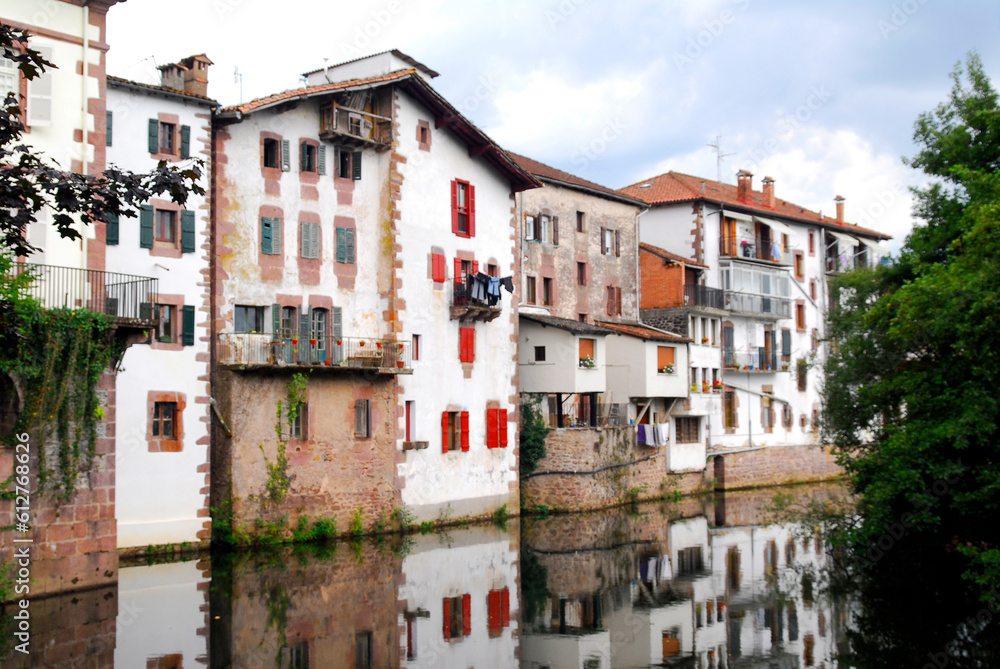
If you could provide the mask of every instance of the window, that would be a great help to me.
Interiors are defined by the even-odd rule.
[[[810,285],[810,295],[811,299],[816,300],[817,295],[816,288],[816,283],[815,279],[810,279],[809,283]]]
[[[367,399],[357,399],[355,402],[355,438],[369,438],[371,435],[371,400]]]
[[[469,412],[445,411],[442,415],[442,453],[459,450],[464,451],[469,451]]]
[[[621,315],[621,288],[610,286],[607,289],[607,315],[612,316]]]
[[[578,211],[576,213],[576,228],[578,232],[583,232],[585,228],[584,229],[585,216],[584,212]]]
[[[499,278],[499,270],[497,265],[492,263],[487,263],[487,275],[494,278]]]
[[[547,243],[558,245],[558,218],[543,214],[538,217],[537,230],[538,240]]]
[[[761,399],[761,420],[763,428],[767,434],[773,432],[774,419],[773,399],[764,395]]]
[[[538,233],[536,225],[536,216],[529,214],[525,214],[525,240],[529,241],[538,239]]]
[[[588,285],[586,280],[587,276],[586,268],[587,269],[586,263],[581,262],[577,262],[577,281],[578,285],[583,286]]]
[[[794,254],[794,270],[795,278],[800,281],[804,279],[804,258],[801,251],[796,251]]]
[[[372,632],[361,632],[356,634],[356,660],[354,665],[356,669],[372,669],[373,665],[373,636]]]
[[[815,230],[808,230],[808,252],[811,257],[815,255]]]
[[[320,239],[320,223],[300,222],[300,254],[303,259],[319,259],[321,246]]]
[[[620,256],[620,235],[618,231],[601,227],[601,251],[603,255],[611,255]]]
[[[300,168],[302,172],[318,172],[318,155],[320,147],[305,140],[300,143]]]
[[[157,310],[158,320],[156,336],[157,341],[165,343],[172,343],[174,334],[175,311],[176,307],[172,305],[157,305]]]
[[[792,423],[793,417],[792,413],[791,404],[785,403],[782,410],[782,423],[785,428],[792,428]]]
[[[309,669],[309,647],[307,642],[300,642],[300,643],[288,649],[288,669]]]
[[[475,188],[467,182],[456,179],[451,182],[452,220],[452,230],[454,234],[464,237],[475,237]]]
[[[289,425],[289,438],[301,440],[308,437],[307,421],[308,409],[308,404],[304,402],[300,402]]]
[[[327,348],[329,317],[329,313],[327,309],[321,308],[314,308],[310,310],[310,338],[316,341],[314,347],[318,355],[319,360],[326,360],[325,352]]]
[[[527,304],[536,304],[536,277],[528,276],[525,283],[525,300]]]
[[[675,363],[675,348],[668,346],[657,346],[657,369],[659,373],[669,373],[668,368],[672,370]]]
[[[176,211],[156,210],[154,221],[154,240],[160,242],[175,243],[176,221]]]
[[[799,391],[806,391],[807,387],[808,362],[804,359],[799,359],[797,362],[797,386]]]
[[[579,313],[578,316],[578,321],[582,323],[586,323],[588,322],[588,318],[587,314],[583,313]]]
[[[175,418],[177,406],[175,402],[155,402],[152,424],[152,436],[164,439],[175,439]]]
[[[106,128],[105,143],[106,147],[112,146],[113,134],[113,112],[109,110],[106,113]],[[0,94],[2,94],[1,90]]]
[[[460,361],[464,363],[472,363],[475,359],[475,329],[472,327],[460,327]]]
[[[699,431],[700,417],[675,417],[676,425],[676,443],[697,443],[699,440]]]
[[[287,339],[292,337],[296,333],[298,328],[297,311],[296,307],[286,306],[281,308],[281,314],[280,323],[281,331],[280,333],[281,337]]]
[[[806,328],[805,305],[801,301],[796,303],[795,310],[796,326],[797,330],[804,331]]]
[[[546,346],[534,346],[534,362],[542,362],[546,360]]]
[[[349,264],[355,263],[355,228],[336,227],[337,252],[336,259],[338,263]],[[443,254],[440,261],[443,269],[444,261]],[[442,276],[441,281],[444,280]]]
[[[282,255],[282,219],[274,217],[261,217],[261,253],[268,255]]]
[[[17,95],[19,90],[20,73],[16,63],[12,60],[0,56],[0,96],[6,98],[7,95],[12,94]]]
[[[508,417],[506,409],[493,408],[486,411],[486,434],[487,448],[507,448],[507,439]]]
[[[264,332],[264,307],[239,305],[234,306],[234,331],[237,333],[260,333]]]
[[[158,143],[159,153],[172,154],[175,152],[174,147],[175,141],[174,136],[176,129],[175,124],[165,123],[159,123],[159,139]]]
[[[505,587],[501,590],[493,590],[489,591],[487,599],[488,625],[489,638],[495,638],[501,635],[503,628],[509,627],[510,623],[510,604],[509,589]]]
[[[471,634],[471,597],[468,593],[460,596],[443,599],[443,636],[445,640],[459,640]]]
[[[595,349],[596,340],[591,338],[579,338],[579,359],[582,364],[586,364],[583,362],[588,359],[593,362],[596,362]]]
[[[696,546],[678,550],[677,559],[677,576],[684,576],[694,574],[703,570],[704,566],[703,562],[702,549],[700,546]]]
[[[420,359],[420,340],[421,338],[419,334],[413,334],[412,337],[411,354],[412,360],[416,361]]]
[[[337,167],[336,176],[340,178],[356,180],[360,180],[362,176],[362,151],[352,152],[344,148],[337,149]]]
[[[814,353],[818,350],[818,330],[814,327],[811,332],[811,348]]]
[[[280,147],[279,140],[271,138],[265,138],[263,141],[263,167],[270,168],[281,168],[280,157]]]
[[[546,277],[542,279],[542,290],[543,304],[547,306],[552,306],[554,301],[553,288],[553,279]]]

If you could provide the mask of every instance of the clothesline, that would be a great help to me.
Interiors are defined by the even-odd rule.
[[[669,433],[669,422],[656,424],[641,424],[637,426],[637,439],[638,443],[644,443],[650,446],[659,446],[668,445],[670,436]]]

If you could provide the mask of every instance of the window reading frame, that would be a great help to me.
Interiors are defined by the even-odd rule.
[[[175,439],[177,406],[177,402],[160,402],[158,401],[154,403],[154,409],[151,424],[152,436],[159,439]]]

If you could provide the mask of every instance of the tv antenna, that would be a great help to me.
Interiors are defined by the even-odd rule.
[[[721,183],[721,162],[727,157],[736,154],[734,153],[723,153],[721,146],[721,135],[717,135],[713,143],[709,143],[706,145],[714,149],[717,155],[717,181]]]
[[[242,81],[243,75],[239,72],[238,65],[234,69],[234,84],[239,84],[239,94],[240,104],[244,103],[243,102],[243,96]]]

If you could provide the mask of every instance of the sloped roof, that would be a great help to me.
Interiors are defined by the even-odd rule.
[[[707,265],[704,265],[679,255],[667,251],[661,248],[641,241],[639,245],[640,250],[646,251],[652,254],[675,263],[681,263],[690,266],[707,269]]]
[[[590,181],[581,178],[535,160],[510,151],[506,151],[523,169],[532,174],[544,182],[548,182],[586,192],[608,199],[634,205],[640,207],[645,207],[646,203]]]
[[[491,164],[509,180],[512,190],[517,192],[542,186],[540,182],[522,168],[496,143],[464,116],[412,69],[407,69],[376,76],[312,86],[286,91],[257,99],[238,105],[224,108],[218,112],[217,118],[241,120],[242,115],[266,109],[291,100],[303,100],[339,91],[347,91],[359,88],[375,88],[394,83],[434,114],[436,127],[446,127],[469,147],[470,155],[480,156]]]
[[[391,49],[344,61],[325,67],[319,68],[303,73],[303,76],[308,76],[324,70],[333,68],[389,53],[417,69],[420,69],[426,72],[433,78],[439,76],[439,73],[431,69],[422,63],[402,52],[396,49]]]
[[[595,325],[574,320],[542,315],[536,314],[529,314],[521,313],[519,319],[533,321],[545,326],[551,326],[575,334],[589,334],[605,336],[612,333],[606,329]]]
[[[622,188],[619,192],[632,197],[639,198],[653,205],[660,205],[691,201],[704,200],[720,204],[727,208],[770,217],[780,217],[855,234],[860,234],[883,239],[892,239],[888,235],[848,223],[838,223],[835,218],[824,216],[795,204],[776,197],[774,208],[764,206],[761,191],[751,191],[749,202],[737,198],[737,186],[672,171]]]
[[[218,106],[219,103],[215,100],[206,96],[190,93],[182,90],[166,87],[142,83],[110,75],[106,77],[108,85],[126,88],[144,90],[185,98],[204,103],[210,106]]]
[[[684,343],[690,341],[690,339],[676,335],[669,334],[642,324],[626,322],[595,321],[595,324],[622,334],[637,337],[645,340]]]

